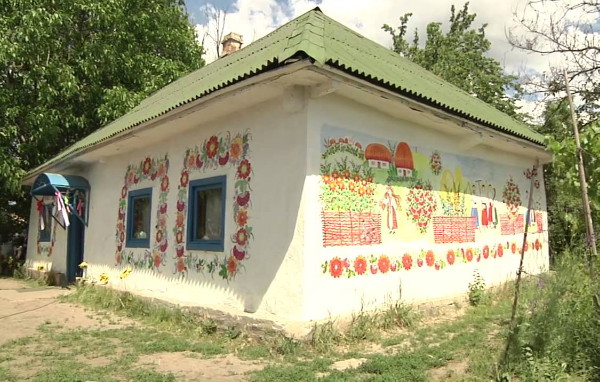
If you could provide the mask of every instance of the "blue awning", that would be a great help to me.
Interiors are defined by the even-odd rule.
[[[34,182],[31,191],[31,195],[36,196],[51,196],[58,192],[77,189],[78,190],[89,190],[90,186],[87,180],[81,176],[71,175],[65,175],[50,173],[43,173],[38,176]]]

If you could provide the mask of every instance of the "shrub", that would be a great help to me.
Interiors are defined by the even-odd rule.
[[[513,348],[518,349],[517,354],[511,354],[513,369],[521,369],[521,373],[533,381],[544,377],[559,378],[567,373],[573,376],[578,375],[590,380],[600,380],[600,313],[593,302],[593,297],[599,290],[600,284],[597,279],[591,279],[584,256],[565,253],[556,262],[554,274],[539,277],[528,297],[523,299],[522,310],[519,326],[514,339]]]
[[[472,282],[468,286],[468,295],[469,303],[474,306],[480,305],[487,300],[486,288],[485,283],[483,279],[480,275],[477,269],[474,273],[474,278]]]

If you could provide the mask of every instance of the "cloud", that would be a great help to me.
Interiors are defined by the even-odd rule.
[[[363,0],[347,0],[342,2],[338,0],[237,0],[233,2],[232,12],[227,15],[225,33],[232,31],[243,35],[245,46],[263,36],[292,19],[318,6],[330,17],[386,47],[392,47],[391,35],[381,29],[384,23],[396,28],[399,24],[399,18],[406,13],[413,13],[408,25],[410,36],[416,28],[423,42],[425,37],[426,27],[429,22],[441,22],[446,28],[449,22],[451,5],[455,3],[457,8],[462,7],[462,3],[451,0],[424,0],[409,2],[390,0],[367,1]],[[507,41],[508,30],[515,25],[514,14],[524,6],[527,0],[479,0],[470,2],[469,11],[478,14],[474,24],[475,28],[487,23],[486,34],[491,43],[490,56],[499,61],[504,67],[506,72],[518,75],[527,73],[548,71],[550,59],[546,56],[531,54],[513,48]],[[200,39],[207,34],[214,34],[214,21],[203,25],[199,24],[195,27]],[[216,58],[216,50],[212,42],[205,46],[207,53],[206,58],[209,63]],[[541,110],[531,101],[520,101],[524,111]]]

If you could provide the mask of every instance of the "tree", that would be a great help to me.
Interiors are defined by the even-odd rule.
[[[228,14],[228,8],[221,9],[212,4],[206,4],[204,7],[204,15],[208,21],[204,35],[202,39],[203,46],[207,37],[211,40],[215,48],[216,55],[215,58],[218,59],[221,55],[221,45],[225,32],[226,18]]]
[[[514,46],[529,52],[546,55],[550,64],[547,71],[533,76],[530,81],[531,91],[561,98],[564,90],[563,67],[567,68],[572,92],[578,96],[580,110],[590,113],[597,113],[597,102],[600,98],[600,29],[600,3],[596,0],[576,0],[572,1],[560,0],[530,0],[514,14],[516,23],[509,31],[509,42]]]
[[[66,147],[128,111],[149,94],[184,74],[203,66],[202,47],[195,41],[195,34],[181,0],[0,0],[0,111],[0,196],[0,224],[8,218],[6,200],[22,200],[23,192],[20,188],[20,181],[26,170],[36,167]]]
[[[494,59],[486,56],[491,44],[485,35],[486,23],[477,29],[472,28],[477,14],[470,14],[468,7],[469,3],[465,3],[462,9],[457,12],[453,4],[451,8],[450,25],[448,32],[443,32],[441,22],[428,23],[425,43],[421,46],[418,31],[415,30],[412,44],[407,41],[407,25],[412,14],[408,13],[400,17],[400,26],[395,29],[386,24],[382,27],[391,34],[393,41],[393,50],[462,89],[512,116],[516,116],[515,98],[508,97],[505,92],[512,89],[517,97],[519,88],[515,76],[504,74],[501,65]]]

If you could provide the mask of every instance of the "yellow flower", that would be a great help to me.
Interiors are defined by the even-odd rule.
[[[129,265],[122,273],[121,272],[120,279],[123,279],[129,276],[129,275],[132,271],[132,269]]]
[[[38,271],[40,271],[44,270],[44,266],[42,265],[38,265],[37,268]]]
[[[84,261],[80,264],[79,263],[79,267],[82,268],[86,268],[88,267],[88,263]]]
[[[99,282],[100,284],[105,285],[108,283],[109,279],[109,277],[107,273],[102,273],[99,277]]]

